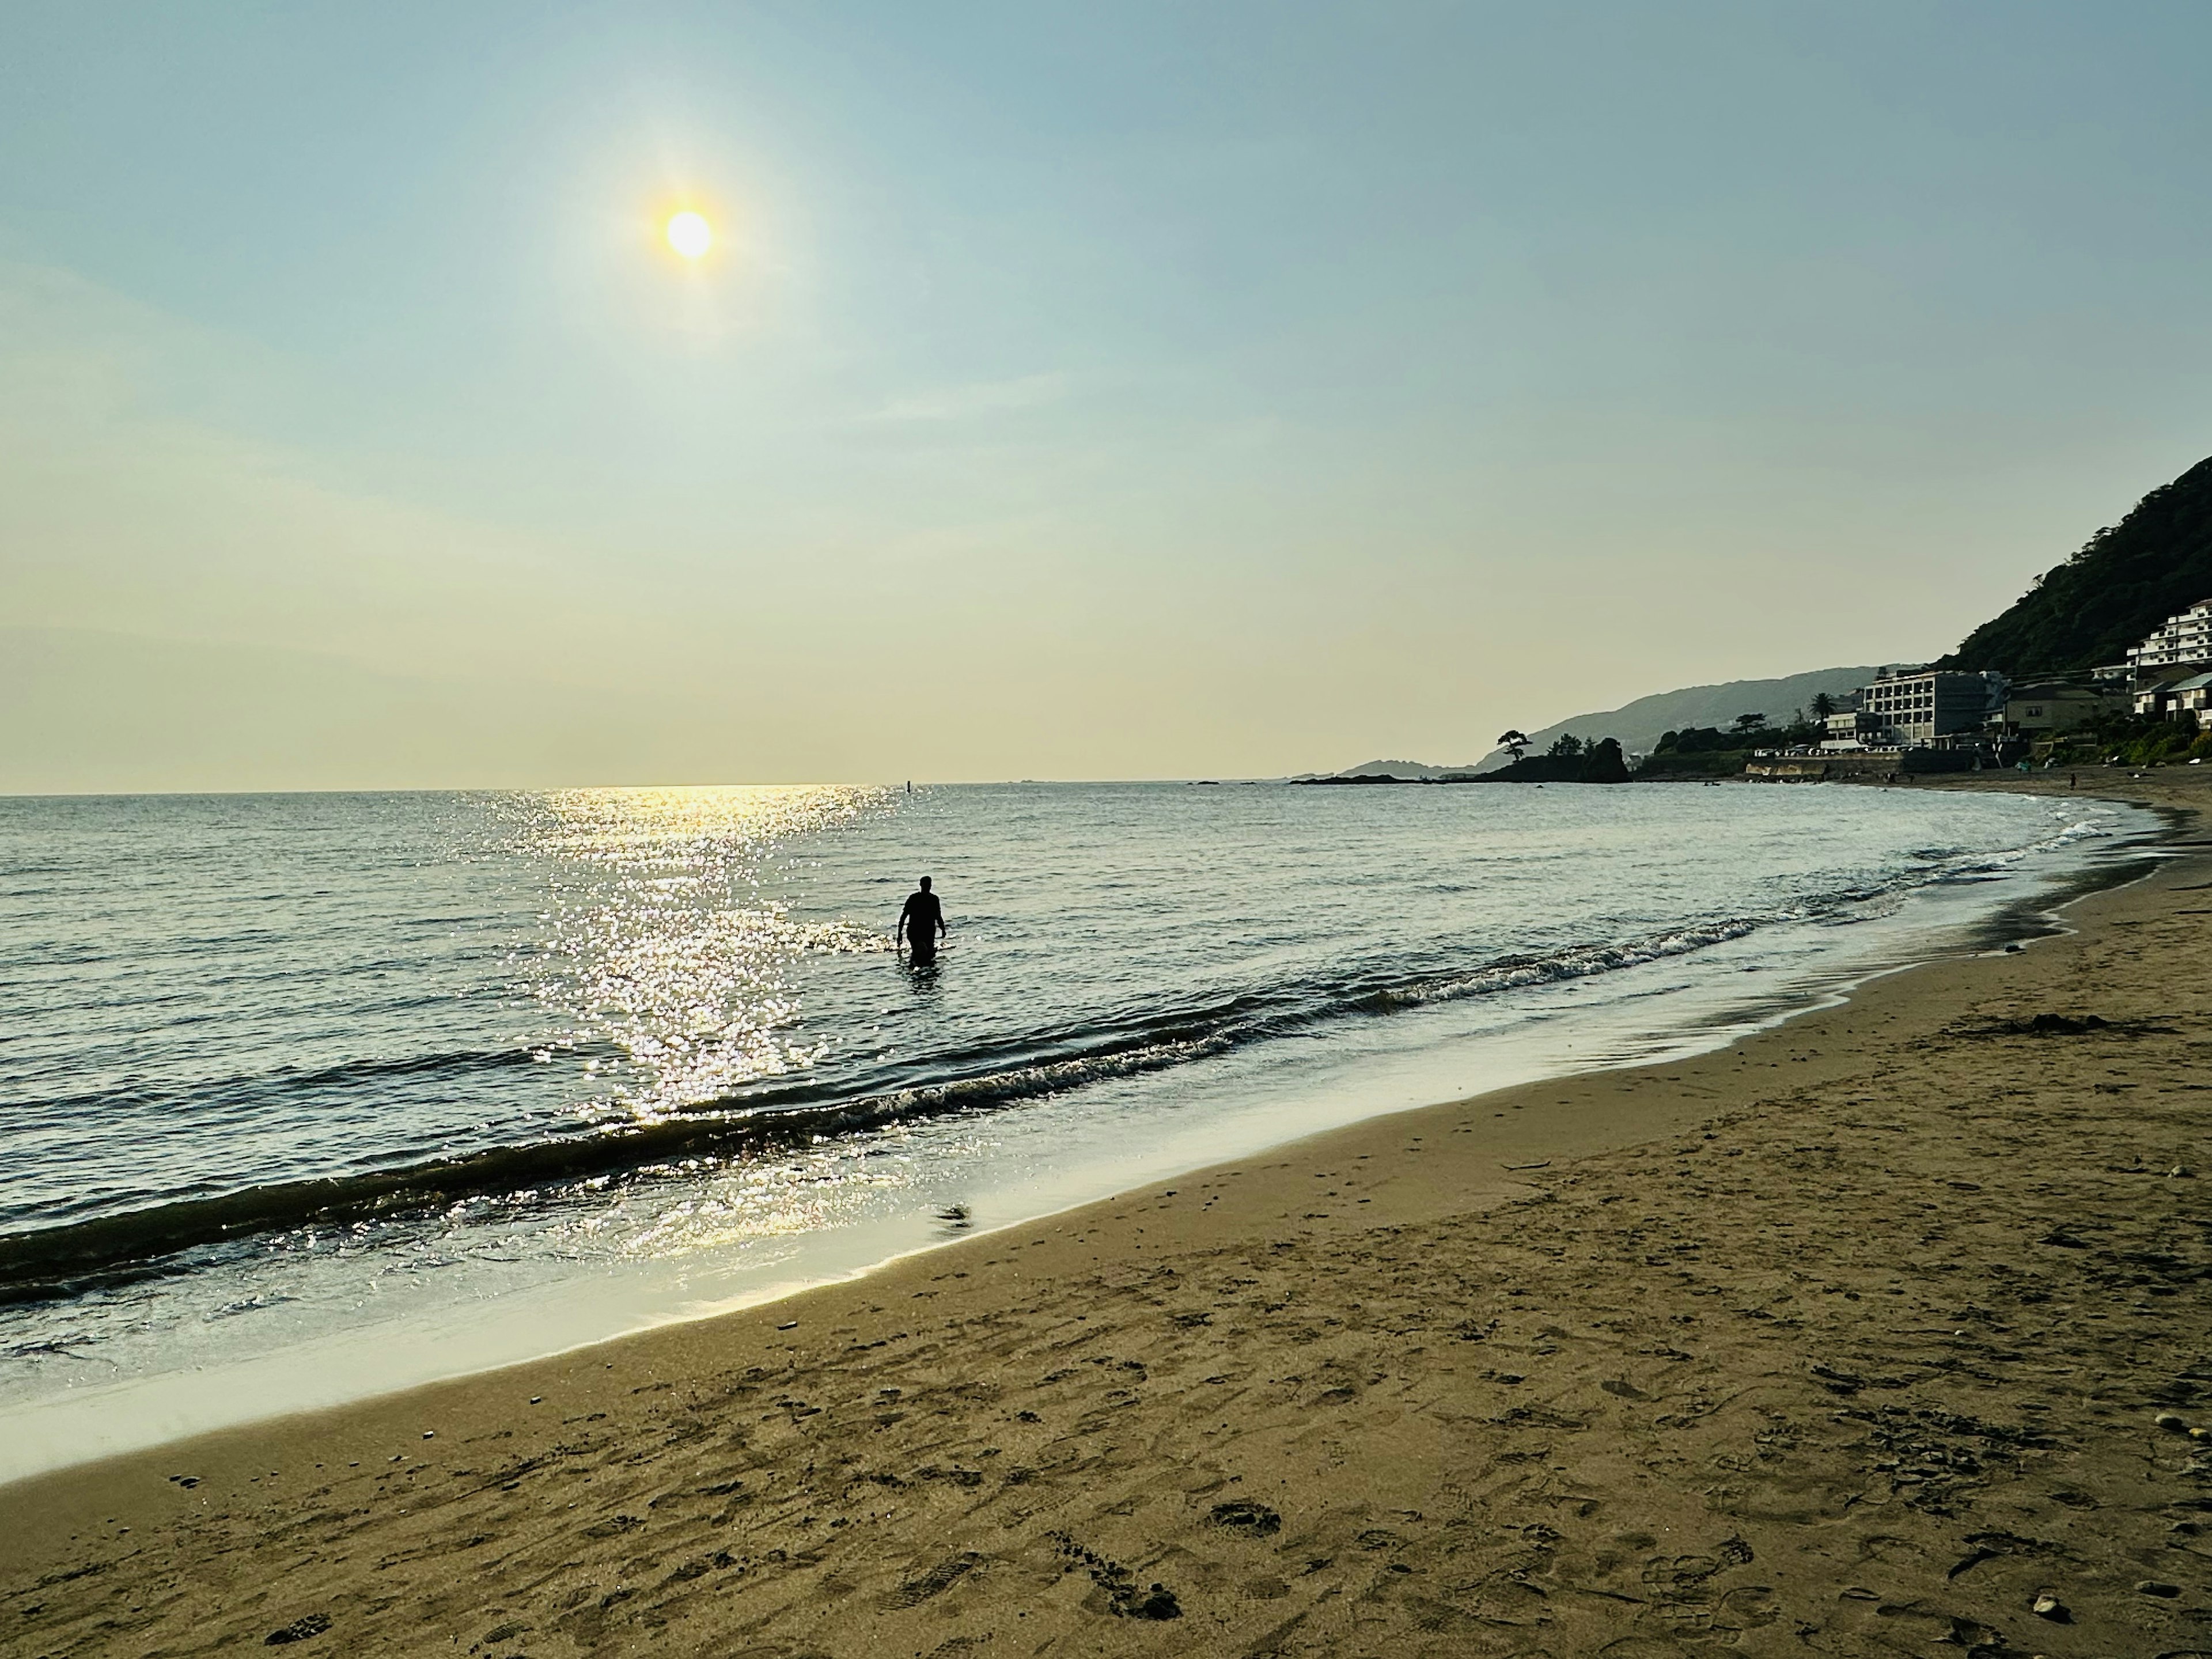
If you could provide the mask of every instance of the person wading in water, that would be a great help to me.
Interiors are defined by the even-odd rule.
[[[907,898],[893,937],[896,950],[902,933],[911,949],[911,960],[917,964],[931,963],[935,957],[939,936],[948,932],[939,898],[932,892],[932,878],[926,876],[920,878],[919,890]]]

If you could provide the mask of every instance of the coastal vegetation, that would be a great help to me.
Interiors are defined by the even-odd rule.
[[[2047,572],[2014,604],[1969,634],[1958,648],[1930,666],[1941,671],[2001,672],[2014,682],[2113,665],[2174,614],[2212,596],[2212,457],[2146,495],[2118,525],[2100,531],[2066,562]],[[1836,669],[1775,681],[1698,687],[1647,697],[1607,714],[1577,716],[1575,723],[1607,721],[1613,733],[1595,740],[1556,726],[1534,733],[1510,727],[1496,739],[1510,763],[1480,775],[1498,781],[1608,781],[1738,775],[1758,750],[1816,749],[1826,736],[1825,720],[1876,671]],[[2195,722],[2123,714],[2106,714],[2080,730],[2034,745],[2032,763],[2153,765],[2212,758],[2212,738]],[[1635,722],[1660,713],[1714,719],[1729,693],[1758,696],[1762,687],[1804,700],[1787,720],[1775,722],[1762,710],[1739,713],[1726,725],[1690,723],[1664,730],[1632,773],[1623,747],[1651,742],[1650,727]],[[1379,763],[1325,781],[1472,781],[1470,772]]]
[[[2145,767],[2212,759],[2212,733],[2191,720],[2123,714],[2106,715],[2079,731],[2036,746],[2030,751],[2032,765],[2060,767],[2108,764]],[[1636,769],[1632,775],[1640,781],[1740,775],[1754,753],[1763,750],[1817,747],[1821,734],[1818,726],[1801,720],[1782,727],[1758,726],[1748,731],[1698,728],[1665,734],[1658,749]]]
[[[1559,736],[1543,756],[1519,756],[1505,768],[1482,775],[1482,781],[1617,783],[1629,781],[1630,775],[1620,744],[1611,737],[1586,741],[1571,733]]]
[[[1741,772],[1752,753],[1758,750],[1818,745],[1823,729],[1802,710],[1796,710],[1788,723],[1772,726],[1763,711],[1739,714],[1729,728],[1692,727],[1663,733],[1652,753],[1640,765],[1635,775],[1645,780],[1732,775]],[[1833,700],[1822,693],[1814,704],[1833,708]]]
[[[1771,713],[1802,707],[1811,713],[1821,701],[1835,706],[1875,678],[1879,665],[1826,666],[1788,677],[1699,684],[1647,695],[1613,708],[1581,711],[1544,726],[1513,732],[1520,738],[1517,750],[1501,736],[1494,744],[1498,757],[1483,763],[1494,767],[1522,753],[1542,753],[1560,736],[1571,733],[1587,742],[1593,735],[1613,737],[1628,756],[1651,754],[1666,732],[1711,726],[1726,729],[1741,710],[1763,709]],[[1404,766],[1370,763],[1353,769],[1407,771]],[[1444,766],[1439,771],[1474,769]]]
[[[2089,668],[2121,662],[2128,648],[2154,632],[2166,618],[2212,595],[2212,459],[2207,459],[2143,498],[2117,526],[2100,530],[2071,558],[2038,578],[2029,592],[1997,617],[1972,631],[1955,651],[1933,665],[1937,670],[1998,671],[2014,678]]]
[[[2212,731],[2203,730],[2196,721],[2122,713],[2103,717],[2079,732],[2063,736],[2038,758],[2055,766],[2108,764],[2142,767],[2185,763],[2212,758]]]

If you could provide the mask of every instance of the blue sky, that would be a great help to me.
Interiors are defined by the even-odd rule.
[[[1471,760],[1496,734],[1677,684],[1939,653],[2143,493],[2212,450],[2204,8],[2177,6],[192,6],[14,5],[0,79],[0,602],[3,788],[1262,775],[1392,756]],[[654,240],[674,204],[708,210],[722,240],[699,269],[681,268]]]

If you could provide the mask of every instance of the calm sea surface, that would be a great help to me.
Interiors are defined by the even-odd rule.
[[[84,1439],[70,1401],[137,1399],[148,1435],[222,1417],[161,1380],[198,1375],[273,1410],[331,1394],[303,1382],[350,1351],[355,1389],[491,1362],[856,1267],[965,1226],[997,1224],[1370,1111],[1702,1041],[1929,947],[2135,845],[2148,820],[2112,805],[1853,788],[1159,786],[948,787],[908,793],[842,787],[422,794],[0,799],[0,1413],[51,1424],[57,1457]],[[953,932],[933,969],[906,964],[887,935],[919,874],[933,875]],[[380,1370],[346,1344],[390,1354],[398,1331],[447,1333],[444,1352]]]

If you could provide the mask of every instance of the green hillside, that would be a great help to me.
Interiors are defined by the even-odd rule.
[[[2127,651],[2173,614],[2212,596],[2212,458],[2144,497],[2118,526],[2099,531],[2078,553],[2040,578],[2030,591],[2003,613],[1977,629],[1936,667],[1970,671],[1995,669],[2013,677],[2121,663]]]
[[[1540,756],[1561,736],[1570,734],[1590,740],[1610,735],[1632,753],[1653,751],[1667,731],[1709,726],[1728,727],[1740,714],[1759,712],[1778,726],[1789,720],[1796,710],[1810,707],[1820,692],[1837,697],[1852,693],[1873,679],[1877,670],[1871,666],[1840,666],[1784,678],[1700,685],[1648,696],[1614,709],[1579,714],[1529,733],[1529,748]],[[1488,756],[1477,769],[1486,773],[1506,765],[1509,757],[1500,750]]]

